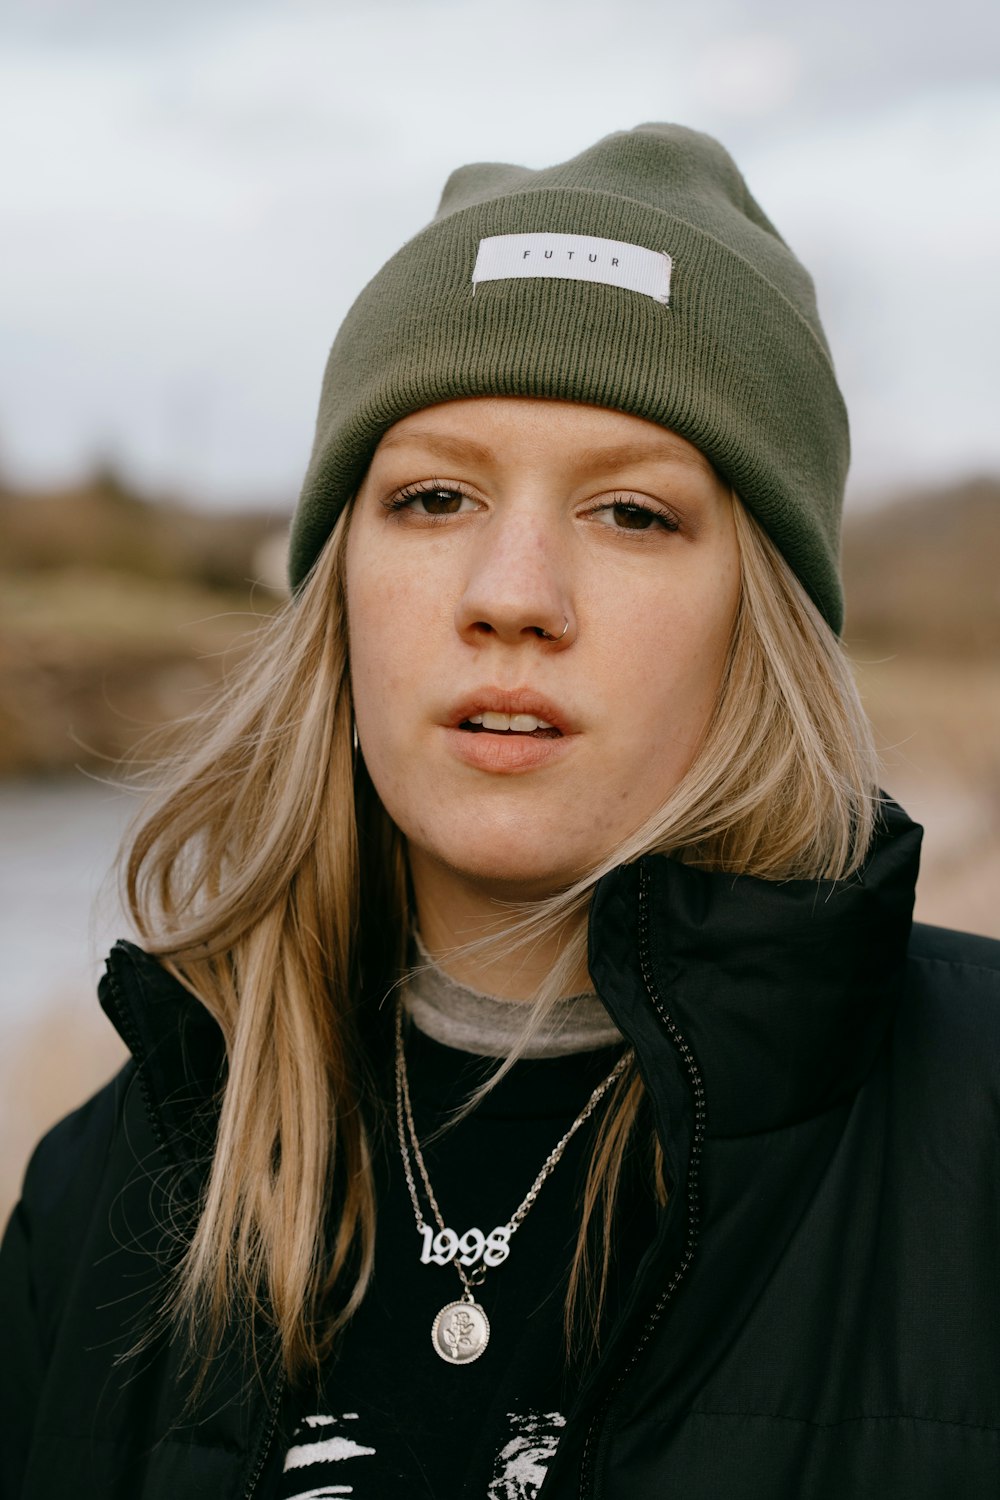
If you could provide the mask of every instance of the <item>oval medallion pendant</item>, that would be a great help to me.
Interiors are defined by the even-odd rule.
[[[490,1336],[489,1320],[482,1306],[476,1302],[459,1300],[448,1304],[437,1314],[432,1327],[432,1343],[437,1354],[447,1362],[456,1365],[472,1362],[484,1352]]]

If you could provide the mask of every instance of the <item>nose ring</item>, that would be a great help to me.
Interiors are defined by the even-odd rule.
[[[564,628],[558,636],[552,634],[538,627],[541,638],[550,641],[561,641],[565,636],[569,628],[569,618],[564,616]]]

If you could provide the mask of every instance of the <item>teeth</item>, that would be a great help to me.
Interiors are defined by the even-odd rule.
[[[480,725],[488,730],[503,732],[511,731],[523,733],[530,733],[536,730],[552,728],[550,723],[530,714],[508,714],[491,710],[470,717],[469,723]]]

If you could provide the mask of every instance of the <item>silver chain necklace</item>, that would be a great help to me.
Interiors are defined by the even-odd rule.
[[[403,1003],[398,998],[395,1019],[395,1074],[397,1129],[406,1180],[418,1231],[422,1239],[421,1264],[454,1264],[463,1286],[462,1297],[445,1305],[435,1317],[430,1334],[435,1352],[448,1363],[458,1365],[472,1362],[484,1352],[490,1336],[489,1318],[474,1294],[491,1267],[502,1264],[510,1252],[510,1240],[533,1207],[542,1186],[557,1164],[574,1134],[583,1125],[628,1064],[629,1054],[625,1052],[607,1076],[593,1091],[579,1114],[548,1156],[523,1200],[506,1223],[485,1234],[476,1227],[459,1234],[447,1226],[433,1190],[414,1124],[403,1040]],[[438,1232],[424,1218],[411,1163],[411,1148]]]

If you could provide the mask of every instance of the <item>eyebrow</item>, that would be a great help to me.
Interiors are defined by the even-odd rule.
[[[439,457],[452,459],[458,462],[468,461],[486,463],[493,461],[495,457],[493,450],[471,440],[439,434],[422,432],[418,429],[384,437],[379,446],[384,450],[397,447],[418,447]]]
[[[645,442],[632,442],[579,450],[576,456],[579,465],[603,472],[649,462],[677,462],[693,466],[710,463],[697,450],[693,452],[672,439],[672,435],[664,429],[663,437]],[[417,429],[383,438],[382,449],[417,446],[434,456],[459,462],[492,463],[497,456],[494,450],[473,440],[449,435],[421,431]]]
[[[580,454],[580,461],[600,470],[623,468],[638,464],[653,462],[678,462],[688,465],[700,466],[709,462],[701,453],[673,440],[671,435],[665,432],[663,438],[645,442],[632,442],[583,450]]]

